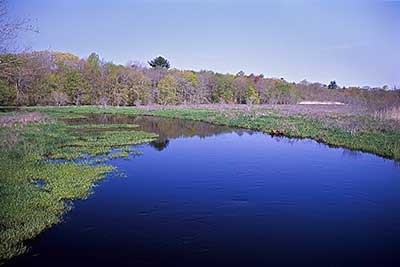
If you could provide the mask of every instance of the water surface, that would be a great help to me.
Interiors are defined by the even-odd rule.
[[[96,187],[95,192],[88,200],[75,202],[75,208],[65,216],[65,222],[50,229],[31,242],[31,252],[10,261],[10,266],[400,266],[400,169],[394,162],[369,154],[351,151],[339,148],[334,149],[309,140],[298,140],[272,137],[265,134],[196,122],[148,117],[109,116],[91,116],[89,122],[116,123],[134,123],[140,125],[139,129],[159,133],[161,137],[155,142],[137,147],[144,155],[132,157],[128,160],[118,159],[110,161],[126,174],[126,178],[110,176]]]
[[[18,109],[17,107],[9,106],[0,106],[0,114],[2,113],[14,111],[18,110]]]

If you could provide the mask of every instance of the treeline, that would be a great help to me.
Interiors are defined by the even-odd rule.
[[[49,51],[43,51],[21,54],[0,54],[0,105],[25,105],[29,106],[40,105],[109,105],[118,106],[160,104],[160,105],[226,103],[249,104],[293,104],[304,100],[313,101],[335,101],[374,108],[382,108],[400,104],[400,91],[383,88],[372,88],[364,89],[356,87],[348,88],[339,88],[334,81],[327,85],[303,81],[299,83],[290,83],[282,79],[267,78],[262,75],[246,74],[241,71],[235,75],[215,73],[210,71],[201,71],[197,72],[174,69],[169,69],[170,65],[166,59],[159,57],[149,62],[150,67],[146,67],[132,64],[125,66],[102,61],[97,54],[93,53],[86,59],[81,59],[73,54]]]

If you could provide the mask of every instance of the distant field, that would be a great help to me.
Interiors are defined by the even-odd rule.
[[[342,102],[338,102],[326,101],[302,101],[297,104],[304,105],[346,105]]]

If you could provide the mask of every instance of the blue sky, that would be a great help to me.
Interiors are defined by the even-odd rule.
[[[197,70],[206,69],[224,73],[236,73],[241,70],[247,73],[263,74],[268,77],[283,77],[290,81],[299,81],[304,79],[327,83],[331,80],[336,80],[341,85],[400,86],[400,1],[356,0],[339,1],[321,0],[244,1],[180,0],[111,0],[8,0],[11,15],[31,17],[40,32],[36,34],[28,34],[23,40],[34,50],[48,49],[70,52],[86,58],[93,50],[106,60],[124,64],[130,60],[146,61],[158,55],[162,55],[169,59],[173,67]]]

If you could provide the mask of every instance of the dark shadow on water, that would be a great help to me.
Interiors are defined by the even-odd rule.
[[[157,150],[160,151],[164,150],[168,145],[169,144],[169,140],[168,139],[162,140],[158,139],[158,140],[150,142],[149,144]]]
[[[253,266],[400,266],[400,176],[398,163],[369,154],[338,148],[332,148],[308,139],[290,139],[200,122],[145,116],[90,115],[87,119],[67,120],[71,124],[136,124],[136,130],[158,133],[160,137],[151,143],[138,146],[143,155],[126,160],[116,158],[110,162],[127,176],[120,178],[110,175],[95,188],[95,193],[85,201],[75,201],[73,210],[67,213],[63,223],[56,225],[29,242],[32,251],[9,262],[10,266]],[[34,183],[39,188],[44,187],[40,180]]]
[[[0,107],[0,113],[6,112],[17,111],[18,109],[17,107],[1,106]]]
[[[245,133],[253,133],[249,130],[235,129],[225,126],[215,125],[198,121],[185,120],[141,115],[139,116],[116,115],[104,114],[88,114],[87,118],[71,119],[67,119],[64,121],[68,124],[127,124],[138,125],[138,127],[131,130],[138,130],[148,132],[157,133],[159,136],[157,140],[149,144],[157,150],[161,151],[167,148],[170,139],[175,139],[183,137],[192,137],[197,136],[202,138],[219,135],[219,134],[236,132],[239,136]]]

